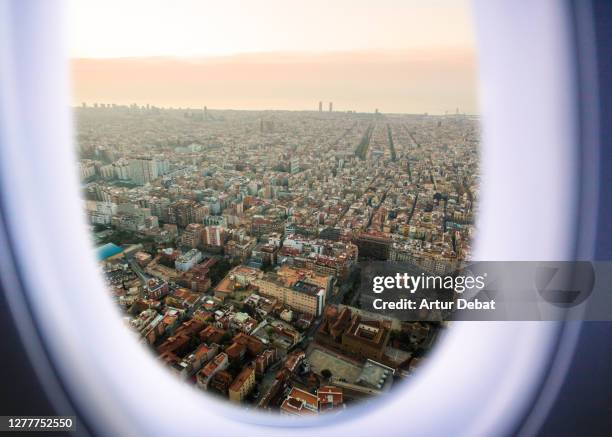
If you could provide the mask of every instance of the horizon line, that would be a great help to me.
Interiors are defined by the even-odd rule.
[[[335,109],[331,112],[327,110],[320,111],[317,109],[256,109],[230,108],[210,108],[205,105],[198,107],[160,106],[148,103],[150,109],[156,109],[174,111],[203,111],[206,106],[206,111],[259,112],[310,112],[320,114],[342,114],[371,115],[400,115],[423,116],[481,116],[479,112],[457,112],[449,110],[444,113],[438,112],[386,112],[382,111],[376,112],[368,112],[353,110],[339,110]],[[81,102],[81,104],[74,104],[70,105],[70,109],[112,109],[123,108],[130,109],[135,104],[139,110],[146,109],[146,104],[139,104],[135,103],[127,104],[107,103],[99,102]],[[102,105],[106,105],[105,107],[97,106],[99,107],[92,106],[95,104]],[[88,105],[83,108],[83,103]]]

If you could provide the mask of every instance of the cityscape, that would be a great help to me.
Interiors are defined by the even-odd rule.
[[[308,416],[341,411],[353,404],[378,399],[415,374],[448,324],[444,322],[406,322],[361,309],[357,284],[361,261],[400,261],[432,274],[450,273],[470,258],[479,189],[479,119],[456,109],[441,115],[338,111],[332,102],[320,101],[307,111],[260,111],[201,108],[163,108],[150,105],[85,104],[75,108],[79,164],[87,220],[91,228],[103,276],[127,326],[176,377],[211,395],[253,410],[274,412],[289,416]]]

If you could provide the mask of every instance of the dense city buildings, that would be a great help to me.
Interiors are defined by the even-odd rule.
[[[458,114],[443,116],[340,112],[320,101],[313,111],[242,111],[203,109],[163,109],[150,106],[89,105],[76,109],[85,210],[97,244],[100,262],[109,288],[130,326],[176,376],[201,390],[246,406],[293,416],[308,416],[339,411],[352,403],[382,396],[394,385],[412,375],[445,323],[405,322],[361,309],[356,280],[360,261],[401,261],[430,274],[450,273],[470,257],[478,195],[478,119]]]

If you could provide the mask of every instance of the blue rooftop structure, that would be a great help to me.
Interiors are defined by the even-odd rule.
[[[97,248],[97,255],[99,260],[104,260],[116,255],[122,252],[123,250],[122,248],[112,243],[108,243]]]

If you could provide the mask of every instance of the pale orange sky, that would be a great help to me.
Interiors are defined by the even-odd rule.
[[[456,0],[377,0],[311,0],[307,2],[287,0],[161,1],[155,0],[105,1],[69,0],[68,28],[75,104],[82,102],[151,104],[161,106],[231,109],[316,109],[319,101],[334,101],[334,109],[370,112],[377,108],[382,112],[420,112],[441,113],[459,108],[468,113],[476,113],[475,55],[468,3]]]

